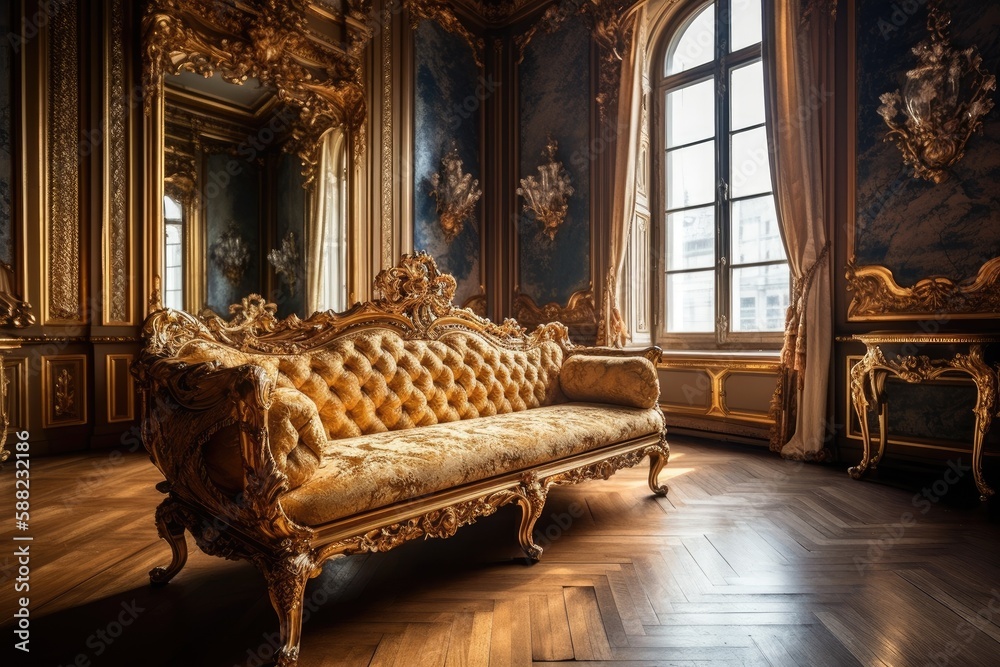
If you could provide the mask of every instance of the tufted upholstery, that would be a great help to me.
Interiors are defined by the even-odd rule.
[[[309,430],[316,424],[299,395],[312,402],[328,438],[332,440],[514,412],[566,401],[558,386],[564,351],[557,343],[546,341],[527,351],[506,350],[467,330],[450,332],[437,340],[405,339],[389,329],[374,329],[338,337],[321,347],[298,355],[247,354],[204,340],[191,340],[177,355],[188,362],[215,361],[226,367],[250,363],[264,367],[279,389],[274,395],[269,426],[272,452],[289,477],[291,489],[308,480],[316,470],[323,447]]]
[[[530,410],[522,414],[502,414],[476,420],[379,434],[331,443],[327,463],[310,481],[283,496],[281,504],[288,517],[302,525],[315,526],[364,511],[378,508],[518,470],[529,469],[540,464],[659,431],[663,424],[661,411],[603,404],[567,403]]]

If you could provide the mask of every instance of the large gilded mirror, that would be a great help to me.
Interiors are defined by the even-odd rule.
[[[349,247],[359,221],[360,163],[365,113],[360,54],[366,33],[331,1],[292,1],[278,6],[265,0],[204,2],[194,0],[152,0],[143,17],[147,151],[147,214],[151,222],[148,249],[150,308],[165,306],[199,313],[207,309],[222,314],[249,294],[258,293],[278,306],[278,315],[308,315],[316,310],[343,309],[352,290]]]

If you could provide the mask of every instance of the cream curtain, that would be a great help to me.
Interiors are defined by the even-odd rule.
[[[613,206],[611,220],[609,259],[599,325],[598,344],[622,347],[627,340],[627,329],[621,314],[623,296],[621,292],[622,280],[631,230],[635,218],[637,169],[645,168],[638,161],[642,131],[642,110],[646,64],[647,37],[647,15],[645,3],[641,3],[631,16],[633,37],[630,52],[623,57],[617,117],[617,135],[614,176]]]
[[[326,309],[342,310],[346,305],[346,268],[344,257],[346,246],[346,185],[344,160],[346,151],[346,135],[341,129],[332,129],[324,136],[316,180],[312,212],[307,227],[307,242],[308,252],[306,305],[308,313]]]
[[[832,56],[827,47],[831,41],[833,17],[829,5],[811,0],[776,0],[764,3],[764,64],[769,146],[772,152],[771,166],[777,207],[793,283],[791,303],[787,314],[779,383],[771,408],[778,425],[772,435],[771,448],[786,458],[802,460],[823,460],[828,457],[827,395],[832,341],[832,294],[827,230],[832,196],[826,158],[833,147],[830,137],[832,114],[831,68]]]

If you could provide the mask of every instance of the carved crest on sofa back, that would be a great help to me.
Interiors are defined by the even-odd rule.
[[[231,319],[227,321],[218,315],[196,316],[180,311],[165,309],[154,312],[143,327],[147,354],[173,356],[188,341],[198,339],[215,342],[246,352],[296,354],[319,346],[344,333],[369,328],[388,328],[396,330],[403,338],[435,338],[449,331],[464,330],[484,335],[498,345],[513,349],[528,349],[544,341],[553,341],[568,349],[572,347],[566,327],[559,323],[543,324],[530,334],[512,318],[498,324],[452,304],[457,282],[451,275],[440,272],[433,258],[425,252],[404,255],[397,266],[382,271],[375,277],[374,286],[378,299],[356,305],[344,312],[324,311],[315,313],[305,320],[292,315],[284,319],[275,318],[276,306],[255,293],[230,306]]]

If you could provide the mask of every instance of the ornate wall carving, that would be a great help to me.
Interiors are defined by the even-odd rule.
[[[125,45],[125,12],[123,2],[116,0],[109,4],[109,15],[107,19],[105,55],[105,101],[104,172],[105,222],[104,272],[105,278],[104,309],[104,324],[132,324],[131,305],[131,283],[129,193],[128,119],[129,115],[128,83],[125,65],[127,61]]]
[[[80,130],[79,87],[80,27],[75,7],[68,7],[52,14],[49,32],[47,95],[48,110],[46,131],[48,168],[47,173],[48,218],[46,232],[48,285],[46,309],[47,320],[78,322],[84,319],[82,300],[80,209],[80,177],[79,134]]]
[[[48,428],[87,424],[87,356],[83,354],[42,356],[42,428]]]

